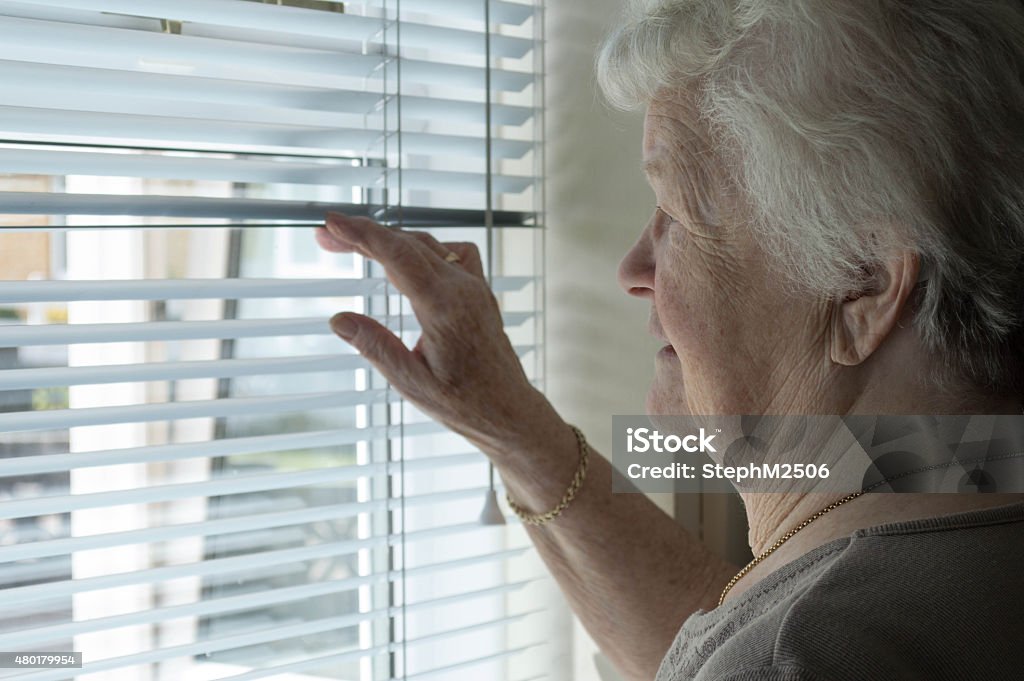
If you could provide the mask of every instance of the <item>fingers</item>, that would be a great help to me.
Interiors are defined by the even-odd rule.
[[[442,259],[448,254],[449,250],[445,246],[429,233],[420,231],[409,231],[403,230],[402,234],[411,238],[415,239],[426,246],[429,250],[441,257]]]
[[[325,228],[330,241],[334,241],[328,249],[337,252],[354,252],[377,261],[383,266],[389,279],[399,291],[415,302],[421,293],[431,290],[436,284],[440,270],[436,259],[422,243],[399,232],[382,226],[368,218],[347,216],[329,212]]]
[[[340,337],[349,343],[364,357],[391,383],[396,386],[411,386],[429,379],[429,372],[420,356],[409,350],[398,336],[374,319],[357,313],[346,312],[337,314],[330,320],[331,329]]]
[[[355,251],[352,247],[340,241],[335,239],[325,227],[317,227],[315,231],[315,238],[319,246],[325,250],[336,253],[349,252]]]
[[[390,268],[400,256],[405,255],[406,264],[425,266],[431,268],[420,274],[442,274],[445,268],[455,265],[477,276],[484,277],[482,262],[478,248],[472,242],[440,242],[428,233],[419,231],[397,230],[384,227],[369,218],[329,213],[325,227],[318,227],[316,231],[317,242],[324,249],[333,252],[353,252],[376,260],[381,263],[390,274]],[[399,277],[409,278],[408,284],[422,286],[427,283],[423,277],[408,277],[408,273],[397,273]],[[443,261],[450,252],[454,252],[460,257],[457,262],[436,262],[429,255],[435,255]],[[392,280],[402,292],[408,294],[397,281]]]
[[[445,242],[443,245],[449,250],[455,252],[459,257],[459,264],[467,271],[481,278],[484,278],[484,273],[480,251],[475,243],[469,242]]]
[[[424,244],[444,260],[452,252],[459,256],[459,260],[453,263],[461,266],[466,270],[481,277],[484,276],[480,254],[476,244],[469,242],[440,242],[429,233],[416,231],[407,231],[403,233],[415,238]]]

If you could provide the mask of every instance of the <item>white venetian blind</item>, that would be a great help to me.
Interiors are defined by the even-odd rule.
[[[316,249],[312,229],[329,209],[371,216],[395,228],[412,227],[480,246],[512,340],[531,378],[542,381],[541,8],[536,3],[495,0],[21,0],[0,4],[0,302],[0,651],[82,651],[84,669],[0,670],[0,678],[43,680],[420,679],[521,681],[545,678],[562,649],[548,627],[563,614],[520,525],[482,526],[477,519],[492,477],[483,456],[410,405],[327,327],[329,315],[346,309],[374,315],[412,345],[418,334],[417,320],[374,262]]]

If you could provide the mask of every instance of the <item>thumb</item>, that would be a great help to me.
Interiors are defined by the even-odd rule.
[[[397,387],[402,386],[407,380],[423,378],[419,376],[426,368],[415,354],[407,348],[400,338],[373,318],[358,313],[346,312],[334,315],[330,320],[330,325],[335,334],[351,344],[355,349],[381,372],[387,380]]]

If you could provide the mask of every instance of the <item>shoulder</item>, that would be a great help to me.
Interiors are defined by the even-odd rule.
[[[1020,542],[1024,525],[1018,522],[954,527],[926,526],[898,533],[858,534],[840,557],[789,605],[777,628],[772,663],[808,668],[828,679],[865,678],[891,678],[932,680],[1005,678],[1010,668],[1018,668],[1022,657],[1011,641],[1019,641],[1024,632],[1018,613],[1024,604],[1024,581],[1017,578],[1015,566],[1024,561],[1024,543]]]
[[[816,570],[808,570],[798,587],[778,598],[755,595],[742,606],[730,611],[718,622],[719,642],[709,653],[696,678],[711,681],[859,681],[864,678],[945,681],[976,679],[1014,678],[1024,660],[1014,643],[1024,637],[1024,624],[1018,616],[1024,604],[1024,581],[1017,578],[1017,567],[1024,563],[1024,523],[1003,521],[962,526],[922,526],[895,532],[860,533]]]
[[[753,667],[736,671],[725,676],[719,677],[715,681],[830,681],[830,680],[800,666],[789,664],[774,665]]]

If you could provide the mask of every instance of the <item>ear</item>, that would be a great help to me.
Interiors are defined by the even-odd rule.
[[[855,292],[834,304],[831,322],[832,327],[831,360],[841,365],[854,366],[864,362],[880,346],[907,311],[908,301],[917,282],[920,270],[920,261],[917,253],[903,252],[888,261],[873,268],[866,268],[868,284],[863,291]]]

